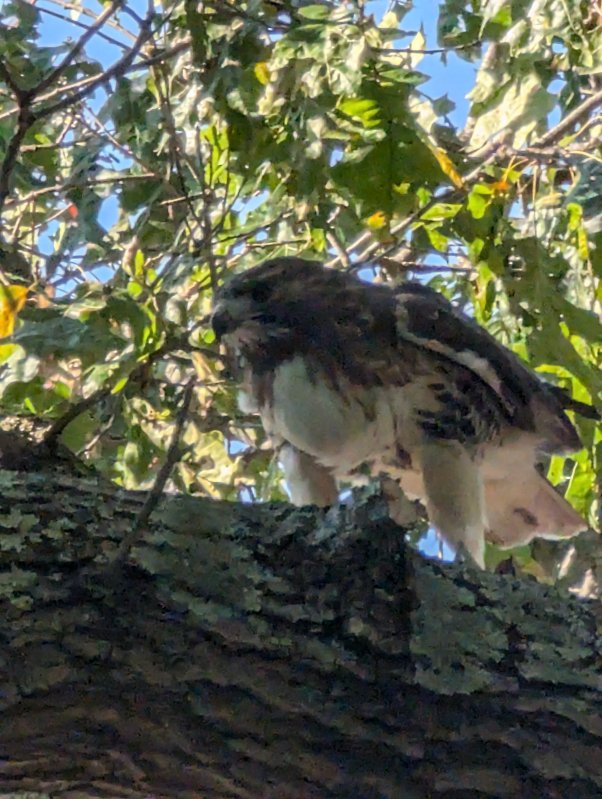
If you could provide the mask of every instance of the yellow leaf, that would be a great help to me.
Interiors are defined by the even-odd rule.
[[[580,258],[586,262],[589,257],[589,245],[588,238],[586,232],[581,226],[577,232],[577,248]]]
[[[145,258],[144,253],[139,249],[137,249],[134,258],[134,273],[136,277],[140,277],[144,274]]]
[[[405,195],[409,192],[411,185],[409,182],[402,182],[398,184],[393,184],[393,190],[397,193],[401,195]]]
[[[510,184],[504,177],[502,179],[491,184],[490,188],[494,194],[503,194],[507,192],[510,188]]]
[[[462,188],[464,185],[462,177],[460,176],[448,155],[441,148],[431,145],[430,148],[438,162],[440,167],[444,174],[450,178],[454,185],[458,188]]]
[[[387,225],[388,221],[387,215],[382,211],[377,211],[369,217],[366,221],[366,223],[371,229],[376,230],[381,229]]]
[[[12,334],[14,328],[17,315],[25,303],[29,289],[28,287],[20,285],[4,285],[0,284],[0,339]]]
[[[267,85],[270,81],[270,72],[268,66],[266,62],[259,62],[255,64],[254,71],[255,76],[259,82],[263,85]]]

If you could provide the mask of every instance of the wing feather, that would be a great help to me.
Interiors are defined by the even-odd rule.
[[[544,447],[552,451],[574,450],[581,447],[577,432],[563,410],[572,405],[567,395],[539,379],[516,355],[501,344],[483,328],[456,308],[444,297],[422,284],[408,282],[401,285],[396,291],[398,324],[397,329],[400,339],[411,342],[468,369],[490,387],[517,426],[527,430],[533,430],[542,435]]]

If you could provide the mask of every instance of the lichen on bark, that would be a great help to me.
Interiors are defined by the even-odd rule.
[[[0,476],[0,703],[0,791],[42,791],[54,796],[261,797],[521,797],[598,796],[602,795],[599,603],[582,601],[536,582],[427,560],[404,543],[403,531],[389,520],[378,498],[326,511],[280,505],[248,506],[166,495],[122,569],[111,566],[120,541],[135,522],[145,497],[65,474],[2,472]]]

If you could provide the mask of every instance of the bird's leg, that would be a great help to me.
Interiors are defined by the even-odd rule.
[[[391,478],[385,477],[381,477],[380,482],[380,486],[382,494],[388,505],[389,516],[395,523],[404,528],[407,528],[415,525],[419,517],[417,503],[409,499],[400,487],[399,483]]]
[[[301,451],[286,442],[280,449],[278,457],[283,469],[292,503],[299,506],[306,505],[330,506],[338,502],[338,494],[336,482],[330,471],[319,463],[310,455]]]
[[[459,554],[458,550],[464,549],[480,567],[484,569],[484,537],[486,522],[483,485],[479,467],[471,455],[459,442],[444,440],[430,440],[424,443],[421,452],[421,461],[426,497],[426,506],[430,521],[449,545]]]

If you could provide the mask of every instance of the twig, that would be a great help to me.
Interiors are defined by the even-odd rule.
[[[36,118],[31,110],[28,99],[21,97],[16,130],[11,139],[6,150],[0,171],[0,216],[5,202],[10,193],[10,186],[11,176],[17,160],[21,144],[29,129],[34,123]]]
[[[326,237],[329,244],[335,251],[339,260],[346,269],[350,268],[352,264],[348,254],[336,235],[332,232],[328,232]]]
[[[71,3],[64,0],[46,0],[51,3],[70,12],[76,12],[77,15],[86,16],[92,20],[91,25],[96,18],[96,13],[90,8],[78,1]],[[133,33],[115,20],[108,20],[107,27],[112,28],[127,39],[134,41],[135,37]],[[40,7],[40,11],[48,13],[48,9]],[[69,22],[73,21],[69,17]]]
[[[91,27],[83,22],[72,18],[67,15],[39,6],[39,11],[44,14],[60,19],[76,27],[77,27],[87,30]],[[98,31],[98,36],[109,43],[117,47],[124,48],[128,46],[125,43],[101,31]]]
[[[169,49],[165,50],[154,55],[129,64],[125,68],[120,68],[117,75],[107,76],[107,72],[104,72],[99,75],[94,75],[83,78],[70,84],[58,87],[41,96],[36,97],[36,102],[43,103],[67,92],[86,88],[92,84],[96,85],[111,77],[120,77],[131,72],[166,61],[184,51],[190,46],[190,41],[186,40]],[[0,114],[0,121],[10,116],[15,111],[7,111]]]
[[[457,52],[476,47],[482,45],[482,41],[477,39],[473,41],[453,46],[432,48],[414,48],[410,47],[396,48],[378,48],[378,52],[388,55],[411,54],[432,55]]]
[[[46,447],[53,449],[57,446],[58,440],[68,425],[83,413],[104,400],[110,395],[111,389],[107,387],[103,387],[92,393],[89,397],[82,399],[70,406],[66,412],[53,423],[44,436],[44,443]]]
[[[531,145],[535,152],[555,144],[570,128],[584,117],[594,108],[602,103],[602,89],[585,100],[554,127]],[[424,206],[396,224],[391,229],[391,234],[400,234],[406,230],[429,209],[437,203],[452,201],[462,195],[461,190],[453,188],[429,200]],[[492,147],[487,149],[484,161],[463,177],[464,186],[468,187],[475,181],[483,176],[487,167],[496,162],[500,154],[513,156],[515,154],[502,144],[496,142]],[[368,242],[370,242],[357,256],[357,260],[361,262],[372,256],[381,246],[380,242],[374,240],[370,231],[364,231],[347,248],[347,253],[354,252]],[[342,262],[338,255],[328,262],[327,266],[335,266]],[[389,248],[382,254],[386,255],[391,252],[393,248]]]
[[[150,180],[164,180],[153,173],[141,174],[121,174],[117,173],[111,176],[100,178],[91,178],[85,181],[78,182],[78,188],[86,188],[98,185],[124,183],[132,183]],[[45,195],[64,191],[69,182],[47,186],[33,191],[24,196],[9,202],[6,207],[14,208],[28,203],[33,200]]]
[[[120,68],[118,74],[109,76],[110,77],[118,77],[143,68],[165,62],[190,47],[190,41],[186,40],[171,48],[130,64],[123,68]],[[92,84],[95,86],[107,79],[107,71],[103,73],[86,77],[72,83],[55,88],[43,95],[36,97],[36,102],[43,103],[67,92],[86,88]],[[0,121],[10,116],[13,111],[8,111],[0,114]]]
[[[105,423],[101,424],[98,428],[94,436],[80,449],[76,453],[77,457],[83,460],[86,455],[99,443],[102,438],[112,427],[115,421],[115,414],[111,414]]]
[[[44,438],[44,445],[51,447],[55,447],[59,437],[68,425],[81,414],[103,400],[111,394],[112,386],[106,386],[100,388],[88,397],[80,400],[69,407],[65,413],[51,425]],[[173,337],[165,340],[161,347],[151,353],[133,369],[128,378],[128,382],[137,381],[149,366],[172,351],[187,345],[183,340]]]
[[[126,71],[127,72],[137,69],[155,65],[166,61],[190,48],[191,44],[191,40],[187,39],[182,41],[170,48],[166,49],[146,58],[144,58],[129,66]]]
[[[65,97],[53,104],[40,109],[37,113],[37,118],[42,118],[75,104],[95,91],[98,86],[114,78],[122,76],[129,68],[143,46],[152,35],[151,25],[152,21],[152,15],[148,15],[144,20],[137,37],[130,50],[120,59],[81,89]]]
[[[453,190],[446,194],[431,198],[425,205],[394,225],[391,229],[391,234],[397,235],[403,232],[408,228],[424,213],[438,202],[450,200],[452,194],[458,190]],[[362,245],[366,242],[370,242],[366,248],[357,255],[357,261],[360,263],[366,260],[381,246],[380,242],[373,240],[371,231],[365,231],[347,248],[347,252],[352,251]],[[327,266],[334,267],[340,262],[338,255],[326,264]],[[386,255],[395,250],[399,245],[397,241],[392,248],[388,248],[382,255]]]
[[[132,528],[124,537],[121,542],[115,559],[111,565],[120,565],[126,560],[132,547],[142,535],[146,532],[149,519],[162,497],[164,490],[173,468],[180,458],[180,441],[185,423],[186,423],[196,381],[196,377],[190,380],[184,390],[181,404],[176,417],[176,423],[171,440],[166,454],[166,458],[157,475],[154,483],[148,494],[144,504]]]
[[[37,93],[48,86],[49,76],[31,90],[25,91],[19,88],[16,82],[4,64],[0,64],[0,75],[14,93],[19,106],[17,127],[8,145],[0,169],[0,216],[3,210],[5,202],[10,193],[11,176],[16,164],[21,145],[28,131],[36,121],[73,105],[90,94],[101,84],[124,73],[130,66],[144,44],[152,34],[151,27],[153,14],[149,13],[140,28],[138,36],[131,49],[111,67],[79,90],[46,107],[34,112],[31,107]],[[52,80],[56,79],[79,51],[78,47],[94,33],[98,25],[94,24],[57,69],[51,73]],[[97,20],[105,21],[109,12],[104,12]],[[110,8],[116,5],[115,1]]]
[[[584,117],[598,105],[602,104],[602,90],[599,90],[585,100],[549,131],[541,137],[538,141],[534,143],[533,147],[545,147],[556,143],[570,128]]]
[[[169,134],[168,143],[172,163],[179,180],[181,193],[186,199],[186,204],[193,219],[200,225],[200,220],[190,200],[182,161],[186,164],[195,179],[200,182],[201,176],[197,174],[196,167],[191,157],[181,147],[176,124],[174,119],[169,96],[164,90],[163,82],[165,77],[162,73],[157,76],[155,81],[159,98],[160,108]],[[192,229],[188,231],[192,236]],[[164,82],[168,87],[168,81]]]
[[[466,267],[448,264],[428,264],[423,262],[411,260],[398,260],[387,256],[383,256],[376,259],[379,265],[386,267],[390,267],[400,271],[420,271],[421,273],[444,272],[450,272],[468,274],[472,269],[472,264],[468,263]]]
[[[115,12],[123,4],[123,0],[113,0],[113,2],[98,16],[93,24],[88,27],[86,31],[67,54],[61,63],[44,78],[40,82],[35,88],[35,94],[37,95],[56,82],[65,70],[70,65],[83,49],[87,43],[99,30],[104,24]]]
[[[32,99],[32,92],[21,89],[4,63],[0,61],[0,76],[13,92],[19,108],[16,129],[7,147],[0,169],[0,217],[6,200],[10,193],[10,186],[11,176],[16,163],[22,142],[35,119],[30,106]],[[0,242],[2,237],[0,232]]]

